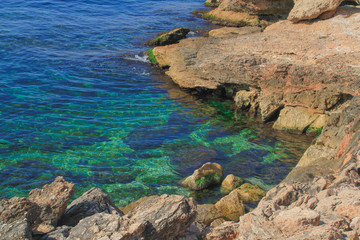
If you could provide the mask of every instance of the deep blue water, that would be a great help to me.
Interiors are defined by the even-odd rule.
[[[0,7],[0,198],[25,195],[32,189],[48,183],[60,174],[77,185],[77,196],[94,185],[101,187],[120,205],[149,194],[174,193],[193,195],[191,191],[181,187],[178,182],[206,161],[218,162],[224,166],[226,173],[230,173],[269,185],[278,183],[294,165],[309,143],[308,139],[277,134],[267,128],[241,116],[234,117],[227,104],[216,100],[203,102],[183,92],[154,70],[141,54],[149,48],[142,44],[160,32],[167,31],[177,27],[189,27],[193,34],[211,28],[208,23],[189,13],[203,7],[203,0],[121,0],[2,0]]]

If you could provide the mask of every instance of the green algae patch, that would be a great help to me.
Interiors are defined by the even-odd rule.
[[[203,177],[195,181],[196,185],[199,186],[200,189],[202,189],[215,184],[218,183],[220,183],[222,179],[222,177],[219,173],[215,172],[215,173],[210,174]]]
[[[150,62],[156,65],[158,65],[158,61],[157,61],[155,56],[153,52],[153,49],[149,49],[147,52],[147,54],[149,58]]]

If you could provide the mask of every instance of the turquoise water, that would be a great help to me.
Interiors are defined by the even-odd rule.
[[[170,193],[177,193],[194,196],[193,192],[181,187],[178,182],[207,161],[217,162],[223,165],[226,173],[232,173],[253,181],[261,181],[266,185],[276,184],[289,172],[309,144],[309,139],[275,133],[266,126],[259,125],[250,119],[231,113],[229,103],[216,100],[202,101],[182,92],[160,73],[156,72],[141,53],[149,49],[141,44],[159,33],[178,27],[188,27],[192,29],[191,36],[210,28],[209,24],[189,13],[203,7],[202,0],[161,1],[137,0],[114,1],[104,0],[2,0],[0,9],[0,199],[15,196],[25,196],[30,190],[51,182],[58,174],[75,183],[78,195],[93,186],[99,186],[108,192],[118,205],[123,205],[144,195]],[[217,190],[213,190],[196,195],[200,202]]]

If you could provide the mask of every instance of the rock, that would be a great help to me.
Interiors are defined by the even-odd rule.
[[[138,206],[142,203],[148,200],[157,198],[160,196],[154,195],[152,196],[143,197],[134,202],[132,202],[126,206],[119,209],[125,214],[127,214],[128,213]]]
[[[219,7],[223,9],[223,10],[239,12],[247,12],[253,14],[276,14],[287,13],[291,10],[294,5],[292,0],[274,0],[270,1],[266,0],[223,0]]]
[[[147,200],[138,206],[125,216],[121,216],[117,214],[98,213],[82,220],[70,231],[69,240],[82,239],[96,240],[101,238],[108,239],[126,240],[135,239],[176,239],[176,237],[184,233],[194,220],[196,216],[196,204],[194,200],[177,195],[163,195],[159,197]]]
[[[252,26],[257,26],[261,25],[265,26],[269,25],[269,22],[259,19],[258,15],[253,15],[249,13],[245,12],[226,11],[219,7],[203,15],[203,18],[214,22],[218,24],[223,25],[235,27]]]
[[[21,220],[16,220],[10,223],[1,223],[0,221],[0,239],[3,240],[13,240],[11,239],[18,240],[32,240],[31,227],[29,224],[26,220],[27,219],[23,219]]]
[[[5,223],[12,223],[18,221],[23,221],[24,219],[32,225],[39,216],[41,211],[40,207],[36,204],[30,201],[26,198],[12,197],[14,198],[8,199],[4,199],[0,201],[0,222]]]
[[[156,38],[147,42],[146,45],[155,46],[162,46],[176,43],[180,40],[186,38],[186,36],[190,31],[190,29],[186,28],[177,28],[168,32],[159,34]]]
[[[205,204],[201,205],[198,205],[197,208],[197,213],[196,221],[200,222],[207,226],[209,226],[213,221],[222,217],[223,217],[222,213],[216,208],[214,204]]]
[[[212,227],[216,227],[220,225],[225,222],[226,222],[226,219],[222,218],[217,218],[219,219],[215,219],[215,220],[211,222],[210,226]]]
[[[242,199],[241,201],[241,196],[237,190],[234,190],[229,194],[219,200],[215,205],[216,208],[221,212],[223,216],[230,220],[234,221],[238,221],[240,216],[245,214],[245,209]]]
[[[234,100],[236,107],[241,109],[242,110],[251,112],[256,113],[259,107],[258,95],[259,97],[259,90],[251,87],[249,91],[245,90],[241,90],[237,92],[234,98]]]
[[[220,0],[206,0],[204,4],[205,6],[212,7],[218,7],[222,1]]]
[[[252,34],[250,33],[260,32],[261,30],[261,28],[257,26],[249,26],[247,27],[239,27],[241,28],[235,27],[224,27],[216,29],[211,30],[209,33],[209,37],[231,37],[237,35]]]
[[[300,207],[296,207],[289,210],[283,211],[281,211],[274,219],[274,223],[284,232],[291,232],[296,231],[301,228],[307,227],[309,225],[314,226],[318,226],[320,223],[320,215],[316,212],[314,210],[308,209],[301,209]]]
[[[147,222],[149,223],[143,235],[146,239],[173,239],[185,231],[196,218],[196,203],[193,199],[178,195],[163,195],[157,198],[147,200],[126,215],[133,222]]]
[[[241,198],[244,202],[257,202],[259,201],[266,195],[266,191],[260,188],[259,186],[250,184],[249,183],[245,183],[239,188],[234,191],[236,191],[240,194]]]
[[[296,130],[301,132],[305,132],[309,127],[313,130],[319,129],[325,126],[326,119],[326,115],[317,113],[308,108],[300,107],[286,107],[280,111],[279,117],[274,124],[273,128],[281,130]]]
[[[67,226],[62,226],[57,228],[53,231],[46,234],[39,238],[39,240],[55,240],[53,239],[60,240],[67,240],[68,236],[69,237],[71,229],[71,227]]]
[[[288,18],[290,20],[293,22],[298,22],[302,20],[305,20],[314,19],[318,17],[323,14],[326,14],[326,18],[330,18],[331,17],[335,14],[336,10],[338,7],[343,1],[344,0],[320,0],[315,2],[311,0],[294,0],[295,4],[293,8],[290,12]]]
[[[222,191],[226,193],[228,193],[235,189],[236,188],[241,186],[244,182],[245,181],[241,178],[237,177],[232,174],[230,174],[226,176],[226,177],[223,181],[221,185]]]
[[[221,183],[222,180],[224,175],[223,173],[223,169],[220,164],[214,163],[205,163],[203,166],[196,170],[195,170],[193,174],[185,179],[182,183],[184,186],[190,188],[194,190],[199,190],[204,189],[213,185],[217,185]]]
[[[93,215],[97,213],[103,212],[111,214],[115,214],[124,215],[115,205],[110,199],[108,195],[98,188],[92,188],[86,192],[80,197],[75,200],[68,206],[59,223],[59,225],[75,226],[80,220],[86,217]]]
[[[39,218],[35,221],[36,226],[35,228],[38,232],[43,233],[47,233],[55,229],[58,221],[64,212],[70,200],[74,193],[74,185],[65,181],[64,177],[57,177],[53,183],[46,185],[41,189],[36,189],[32,190],[29,194],[28,200],[36,204],[41,208],[41,212]]]

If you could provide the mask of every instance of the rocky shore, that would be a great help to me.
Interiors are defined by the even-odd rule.
[[[222,167],[215,164],[207,163],[184,181],[184,186],[197,190],[216,184],[223,184],[223,188],[229,193],[215,204],[198,205],[193,199],[178,195],[167,195],[146,197],[119,209],[101,189],[93,188],[69,204],[74,192],[74,185],[58,176],[53,183],[30,192],[27,198],[4,199],[0,201],[0,240],[11,239],[71,240],[80,239],[237,239],[359,239],[360,231],[360,34],[360,8],[351,6],[339,6],[343,1],[321,1],[314,7],[314,1],[297,0],[289,15],[289,20],[282,20],[265,28],[261,18],[254,26],[240,29],[228,28],[213,30],[208,37],[182,39],[179,43],[154,48],[151,52],[153,60],[182,88],[201,94],[211,94],[233,100],[237,108],[265,122],[272,122],[275,129],[295,131],[302,134],[319,134],[297,165],[282,183],[266,193],[257,187],[244,182],[235,176],[224,177]],[[228,11],[264,17],[264,14],[276,14],[289,11],[293,5],[291,1],[254,1],[232,0],[210,1],[211,5],[219,7],[213,11]],[[259,201],[258,206],[254,209],[243,203]]]

